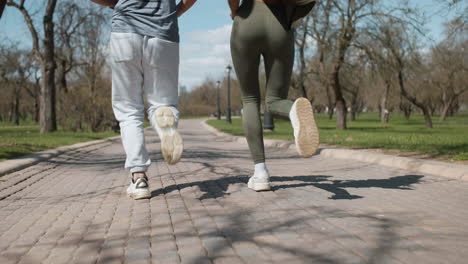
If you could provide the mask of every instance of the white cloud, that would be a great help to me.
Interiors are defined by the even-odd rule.
[[[231,63],[230,44],[231,25],[229,24],[214,29],[193,31],[181,36],[181,43],[180,48],[181,52],[180,71],[180,79],[179,83],[186,86],[190,89],[204,81],[206,77],[217,78],[222,78],[225,71],[225,67]]]

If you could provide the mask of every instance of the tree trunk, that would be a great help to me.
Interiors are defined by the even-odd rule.
[[[404,106],[400,109],[402,109],[406,120],[410,120],[410,119],[412,112],[411,107],[405,106]]]
[[[20,96],[18,91],[15,91],[15,98],[13,112],[14,110],[14,124],[18,126],[19,124],[20,112],[19,114]]]
[[[443,108],[441,112],[440,121],[445,121],[447,116],[450,114],[454,115],[453,114],[454,110],[454,101],[455,103],[458,96],[456,95],[453,96],[449,96],[451,97],[446,100],[444,100]]]
[[[356,112],[354,108],[352,107],[351,106],[350,117],[350,121],[356,121]]]
[[[432,121],[429,109],[427,107],[423,107],[422,109],[424,116],[425,120],[425,124],[427,128],[433,128]]]
[[[38,82],[34,88],[35,90],[34,107],[34,121],[37,123],[39,123],[40,119],[40,85]]]
[[[444,104],[443,108],[441,112],[440,121],[445,121],[451,105],[451,102],[450,104],[444,103]]]
[[[59,66],[57,70],[58,72],[58,80],[57,84],[58,84],[56,91],[57,98],[56,103],[57,103],[56,108],[59,113],[61,112],[62,106],[63,100],[62,102],[63,94],[68,92],[67,81],[67,77],[66,79],[67,72],[66,70],[67,64],[66,60],[60,60],[60,68]]]
[[[337,64],[334,69],[333,76],[333,85],[332,85],[335,96],[336,111],[337,119],[337,128],[341,130],[345,130],[347,127],[346,119],[347,113],[346,102],[342,94],[339,77],[339,74],[341,66],[341,59]]]
[[[352,96],[350,108],[350,120],[352,121],[356,121],[358,109],[359,109],[358,100],[358,91],[352,93]]]
[[[347,109],[346,102],[343,95],[340,80],[340,73],[342,65],[344,65],[346,52],[350,44],[350,36],[353,35],[349,32],[352,27],[348,27],[348,24],[343,30],[341,36],[339,36],[338,45],[338,56],[336,60],[335,64],[333,68],[332,79],[332,86],[335,96],[335,100],[337,116],[337,127],[339,130],[343,130],[347,129]]]
[[[401,95],[407,99],[410,102],[417,107],[423,112],[425,120],[425,124],[427,128],[432,128],[432,122],[430,112],[427,106],[422,103],[419,102],[413,97],[408,94],[405,87],[404,82],[402,69],[400,68],[398,72],[398,78],[400,89]]]
[[[343,130],[347,128],[346,120],[346,116],[347,112],[346,105],[344,100],[337,100],[336,105],[337,126],[338,129]]]
[[[333,118],[335,105],[333,104],[329,104],[328,107],[328,112],[327,112],[329,120],[331,120]]]
[[[381,115],[381,122],[385,123],[385,124],[389,122],[389,112],[387,108],[387,104],[390,86],[390,82],[389,81],[385,81],[384,91],[383,92],[380,103]]]
[[[308,98],[306,89],[305,84],[305,75],[306,77],[305,71],[306,67],[305,52],[305,48],[307,33],[308,32],[304,29],[299,48],[300,69],[299,76],[299,86],[303,97]]]
[[[81,132],[82,130],[83,132],[82,124],[82,120],[81,115],[79,115],[75,122],[76,122],[75,125],[75,131]]]
[[[54,30],[53,15],[57,0],[48,0],[46,11],[43,21],[44,27],[44,39],[43,44],[44,50],[42,64],[42,83],[41,92],[40,115],[40,133],[56,131],[57,127],[55,107],[55,72],[56,68],[54,52]]]

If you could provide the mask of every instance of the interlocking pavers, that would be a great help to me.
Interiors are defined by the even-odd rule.
[[[174,166],[165,165],[158,151],[159,141],[154,132],[147,130],[147,140],[154,164],[150,167],[149,174],[152,196],[150,200],[133,201],[126,196],[125,190],[128,184],[128,173],[121,168],[124,162],[123,150],[119,143],[91,146],[73,150],[20,171],[2,176],[0,184],[0,263],[203,263],[410,263],[465,263],[468,256],[468,212],[464,203],[468,197],[468,183],[451,179],[349,160],[339,160],[318,156],[308,159],[299,158],[291,149],[267,148],[267,162],[272,178],[272,192],[255,193],[245,186],[253,166],[246,145],[212,135],[201,126],[199,120],[183,120],[180,125],[185,144],[183,161]]]

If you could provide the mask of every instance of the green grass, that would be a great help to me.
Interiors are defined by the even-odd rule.
[[[112,132],[93,133],[91,132],[70,132],[58,131],[50,133],[42,134],[39,133],[39,126],[31,124],[16,127],[8,123],[0,123],[0,161],[14,158],[44,150],[86,141],[101,139],[118,135]]]
[[[389,124],[387,125],[381,123],[377,114],[364,114],[359,116],[357,121],[352,122],[348,122],[348,129],[344,131],[336,130],[336,120],[329,120],[327,116],[323,115],[316,115],[316,118],[320,132],[320,141],[327,144],[370,149],[386,149],[397,150],[405,152],[416,152],[430,155],[431,157],[438,158],[458,160],[468,160],[468,115],[462,115],[448,118],[445,122],[441,122],[434,118],[434,129],[429,129],[424,126],[424,121],[423,117],[414,115],[409,121],[398,115],[393,115]],[[292,129],[289,121],[275,119],[275,132],[265,132],[265,138],[289,140],[293,140]],[[242,119],[234,119],[231,126],[223,120],[209,120],[208,123],[224,132],[240,136],[244,136],[241,125]]]

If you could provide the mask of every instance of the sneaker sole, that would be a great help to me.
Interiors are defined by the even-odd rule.
[[[268,183],[256,183],[248,182],[248,188],[252,189],[253,190],[258,192],[259,191],[270,191],[271,189],[270,184]]]
[[[148,189],[148,191],[143,191],[135,193],[128,194],[128,196],[134,199],[134,200],[147,199],[151,198],[151,194]]]
[[[182,138],[178,132],[173,128],[175,125],[175,118],[173,113],[171,109],[167,107],[159,107],[155,113],[156,117],[156,121],[158,125],[161,130],[161,149],[163,157],[166,162],[171,165],[175,164],[180,161],[182,155],[183,149],[183,142]]]
[[[299,154],[304,157],[310,157],[315,154],[318,148],[319,144],[319,132],[315,120],[311,104],[307,99],[303,98],[299,98],[296,104],[296,112],[297,118],[299,125],[298,131],[298,135],[295,139],[296,148]]]

